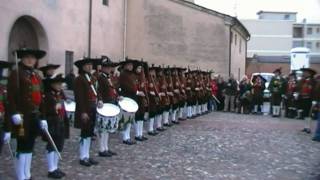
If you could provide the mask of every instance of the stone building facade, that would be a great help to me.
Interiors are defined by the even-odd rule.
[[[103,55],[109,56],[112,60],[117,61],[126,57],[142,59],[158,65],[165,64],[212,70],[225,75],[232,73],[239,76],[245,73],[246,45],[250,35],[243,25],[236,18],[196,5],[192,1],[176,0],[163,0],[159,1],[149,0],[85,0],[81,1],[75,0],[62,1],[58,0],[12,0],[0,4],[0,21],[2,25],[0,32],[0,58],[14,62],[13,50],[23,45],[46,50],[48,54],[41,65],[48,62],[61,64],[59,71],[66,73],[73,69],[72,65],[74,61],[84,56],[99,57]]]

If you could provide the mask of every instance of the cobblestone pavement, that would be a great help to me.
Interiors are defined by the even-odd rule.
[[[64,179],[76,180],[133,179],[137,180],[160,179],[166,180],[173,179],[184,180],[188,179],[247,180],[313,180],[320,179],[320,143],[311,141],[311,136],[298,132],[303,126],[303,121],[286,119],[277,119],[266,116],[243,115],[216,112],[194,119],[185,121],[178,125],[170,128],[156,137],[149,137],[148,141],[131,146],[123,145],[118,134],[113,134],[111,138],[110,147],[119,154],[111,158],[94,157],[100,162],[99,166],[94,166],[89,168],[81,167],[78,163],[78,147],[77,130],[72,130],[72,138],[66,142],[65,150],[62,154],[64,160],[61,163],[61,169],[68,173]],[[44,145],[39,138],[35,153],[32,172],[34,179],[46,179],[46,166]],[[5,147],[0,165],[1,180],[13,179],[12,162]],[[92,146],[97,150],[96,141]],[[97,156],[94,152],[91,156]]]

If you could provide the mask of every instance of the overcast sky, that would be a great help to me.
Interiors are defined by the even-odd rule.
[[[298,12],[297,16],[299,21],[306,17],[308,22],[320,22],[320,0],[195,0],[195,3],[208,8],[233,16],[237,15],[238,19],[256,19],[257,17],[256,13],[261,10],[268,11],[291,11]]]

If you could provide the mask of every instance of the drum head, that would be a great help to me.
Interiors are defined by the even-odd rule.
[[[127,97],[122,97],[124,98],[120,100],[119,103],[120,107],[127,112],[132,113],[133,113],[137,112],[139,107],[137,103],[137,102],[132,99]]]
[[[64,101],[65,110],[68,112],[75,112],[76,106],[75,102],[71,101],[70,102]]]
[[[117,116],[120,112],[120,108],[117,106],[113,104],[107,103],[105,103],[102,108],[97,108],[97,112],[101,115],[103,116],[110,117]]]

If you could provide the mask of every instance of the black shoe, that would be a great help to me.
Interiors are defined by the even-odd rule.
[[[56,171],[58,171],[58,174],[59,172],[62,176],[62,177],[66,176],[66,173],[65,173],[58,168]]]
[[[172,121],[173,124],[180,124],[180,122],[176,121]]]
[[[306,129],[306,131],[305,131],[307,134],[311,134],[311,130],[310,129]]]
[[[148,138],[144,136],[141,137],[143,141],[149,140],[148,139]]]
[[[86,158],[84,159],[79,161],[80,165],[88,167],[89,167],[93,164],[90,163],[88,158]]]
[[[110,150],[106,151],[113,156],[116,156],[117,154],[117,153]]]
[[[123,143],[127,145],[133,145],[137,143],[130,140],[124,140]]]
[[[166,130],[167,129],[165,129],[161,127],[160,128],[156,128],[157,131],[162,132]]]
[[[320,142],[320,138],[314,137],[313,136],[312,141]]]
[[[99,163],[99,162],[94,160],[93,158],[89,158],[89,160],[88,160],[91,165],[98,165]]]
[[[135,137],[135,140],[138,141],[143,141],[142,137]]]
[[[165,124],[164,125],[164,126],[169,127],[173,126],[172,125],[172,124],[167,123]]]
[[[187,119],[185,118],[179,118],[180,121],[185,121]]]
[[[148,135],[152,136],[156,136],[158,133],[154,131],[150,131],[149,133],[148,131]]]
[[[104,152],[99,152],[99,156],[102,157],[111,157],[112,155],[107,152],[109,151],[102,151]]]
[[[56,170],[52,172],[48,172],[48,178],[57,179],[61,179],[63,177],[61,173],[60,173]]]

